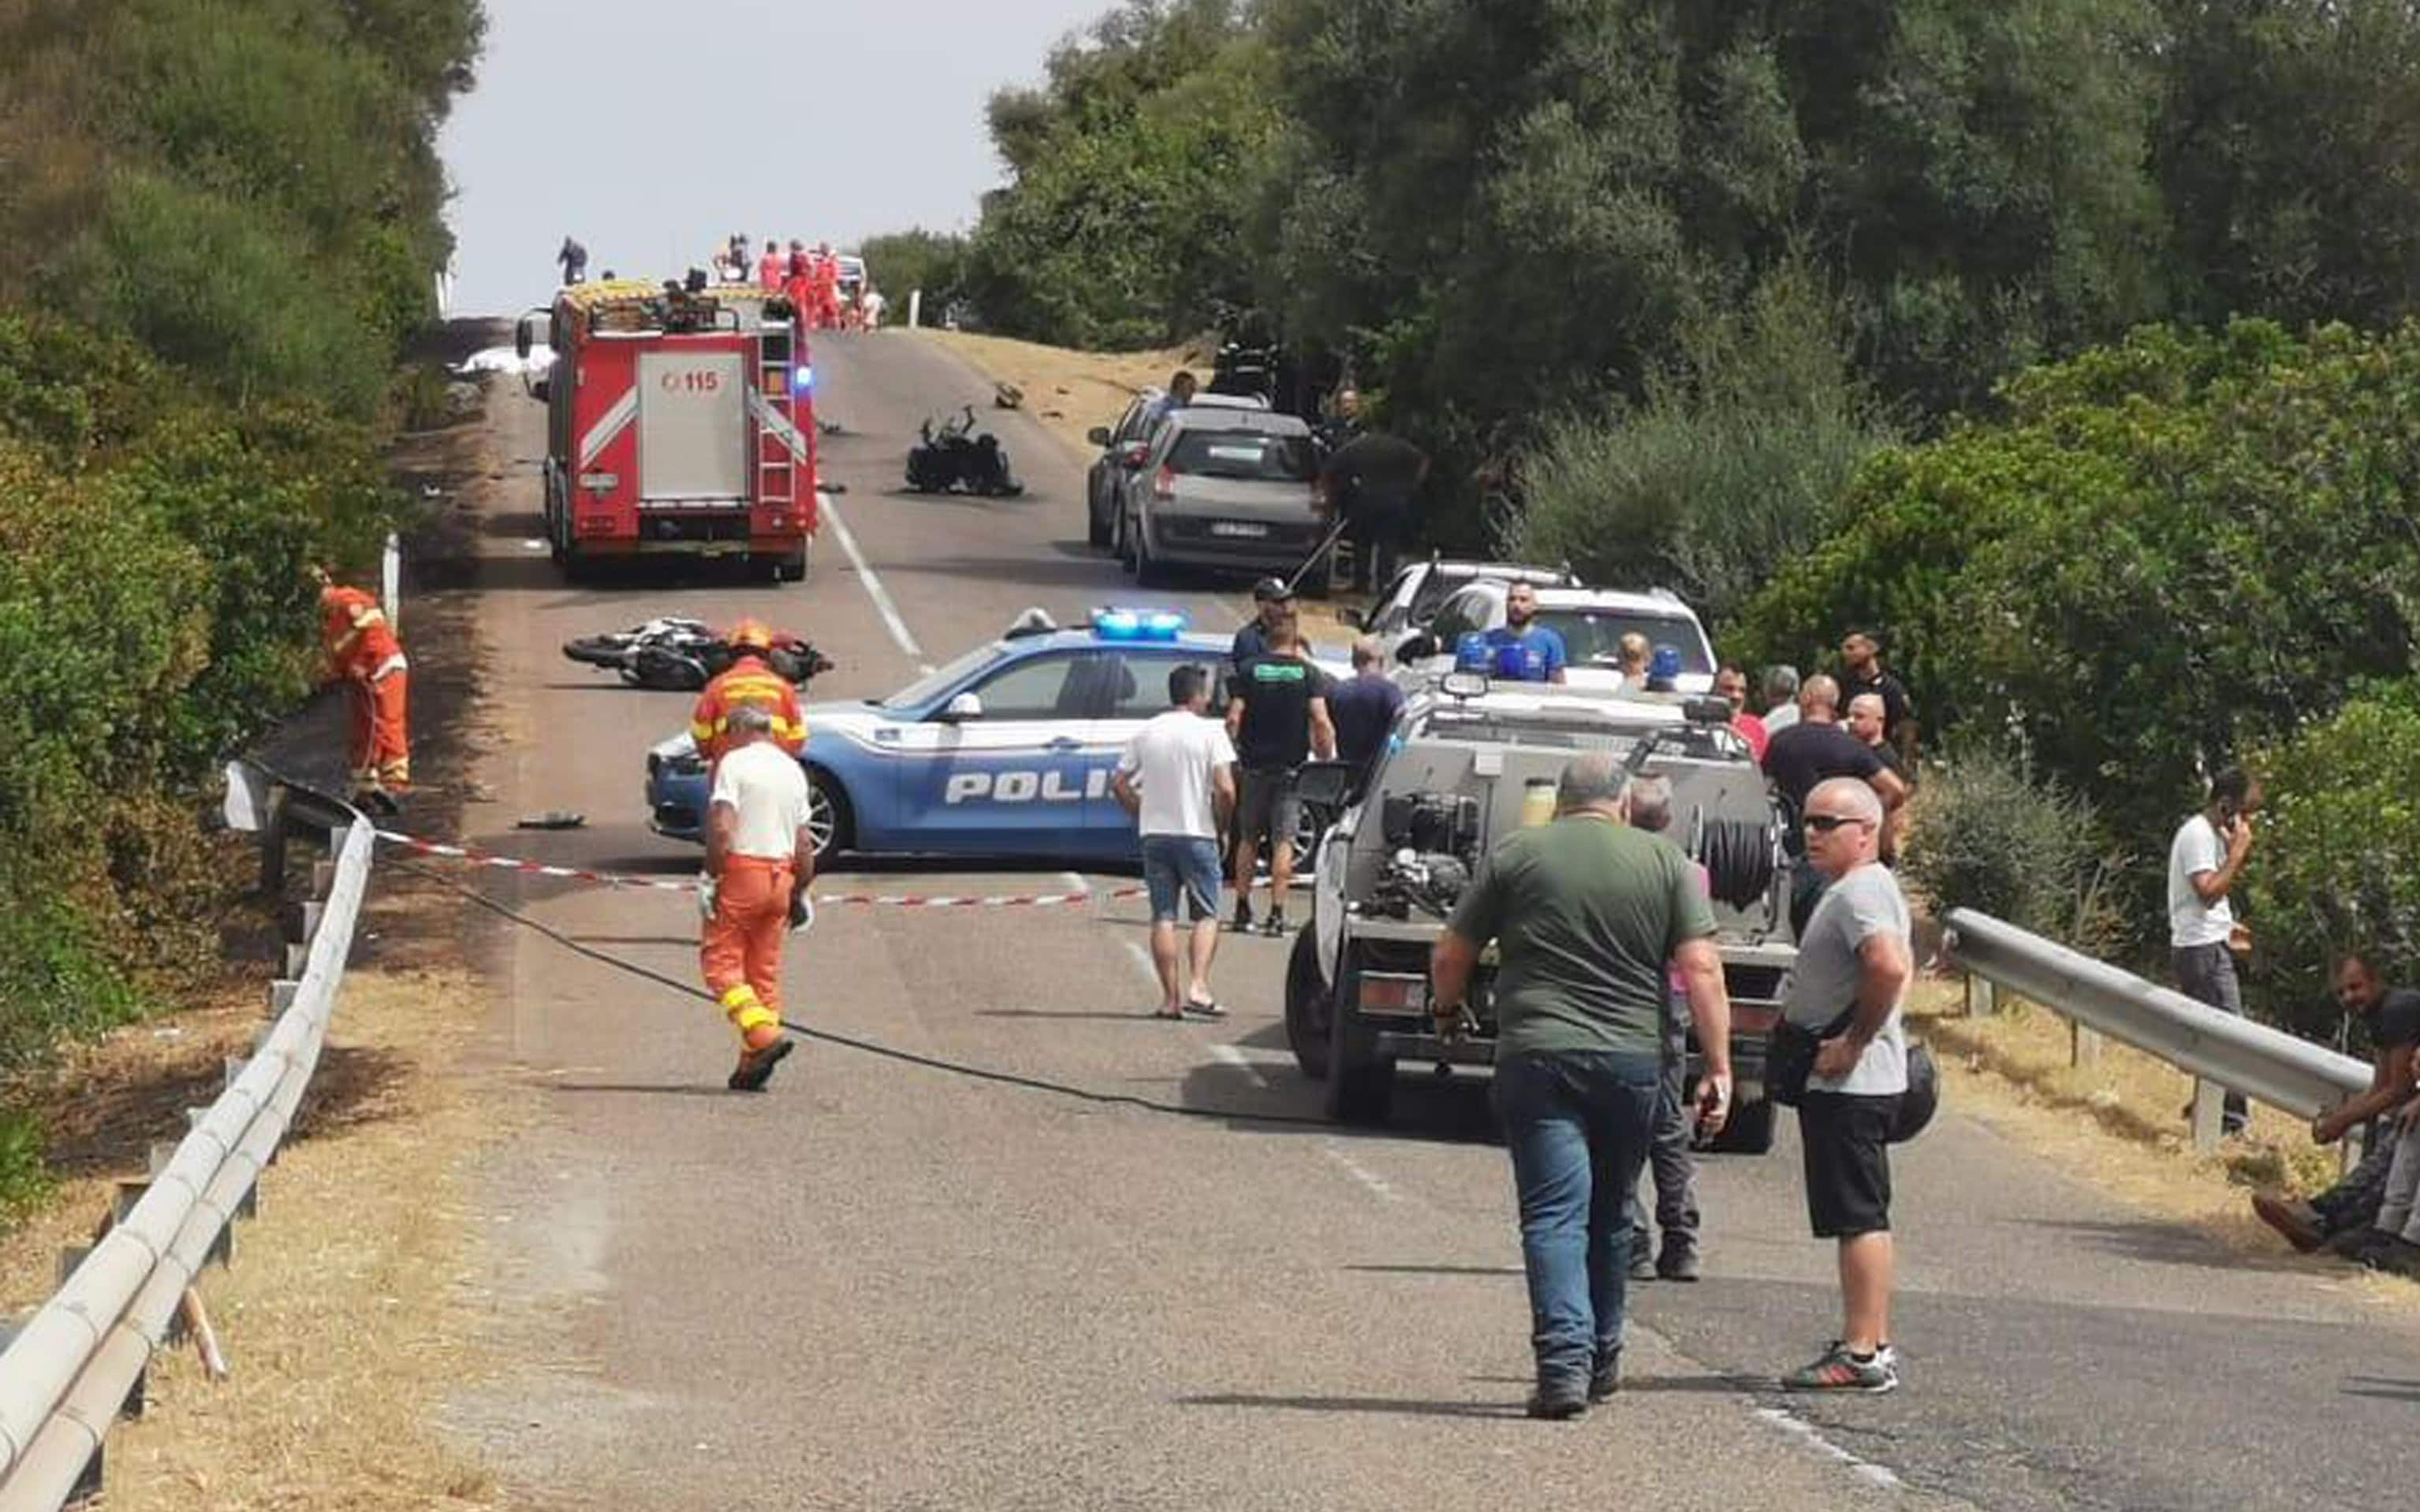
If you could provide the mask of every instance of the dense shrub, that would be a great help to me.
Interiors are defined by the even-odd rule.
[[[454,92],[466,85],[484,20],[472,0],[12,0],[0,8],[0,1092],[55,1040],[117,1023],[210,962],[221,881],[199,826],[198,779],[303,692],[317,628],[305,563],[360,563],[399,510],[380,461],[398,349],[434,316],[431,276],[450,249],[434,134]],[[0,1218],[39,1187],[36,1137],[23,1114],[0,1106]]]
[[[2411,982],[2420,965],[2420,687],[2409,683],[2370,689],[2328,717],[2282,739],[2258,759],[2269,795],[2241,897],[2257,943],[2246,982],[2255,1008],[2265,1016],[2325,1039],[2337,1026],[2338,1011],[2328,997],[2329,971],[2342,952],[2358,949],[2392,981]]]
[[[1852,624],[1882,627],[1929,721],[2011,738],[2036,770],[2093,799],[2121,848],[2149,858],[2197,799],[2205,772],[2330,713],[2359,679],[2409,676],[2420,608],[2420,435],[2409,421],[2420,402],[2420,326],[2369,338],[2334,327],[2298,339],[2264,322],[2241,322],[2210,336],[2146,330],[2120,346],[2023,375],[2004,388],[2010,422],[1966,427],[1931,445],[1884,453],[1860,471],[1814,548],[1784,567],[1733,631],[1734,644],[1758,657],[1805,662]],[[2128,915],[2149,936],[2159,918],[2160,867],[2145,864],[2128,874]]]
[[[1522,560],[1572,563],[1590,581],[1617,586],[1669,586],[1717,623],[1727,619],[1786,562],[1808,546],[1826,511],[1859,464],[1887,439],[1848,373],[1836,316],[1804,271],[1794,270],[1767,285],[1745,318],[1709,321],[1692,336],[1684,369],[1652,384],[1640,406],[1614,402],[1602,413],[1567,411],[1549,421],[1519,469],[1526,506],[1510,545]]]
[[[2019,760],[2003,750],[1979,746],[1930,767],[1912,802],[1901,872],[1931,903],[1937,916],[1957,908],[1971,908],[2093,954],[2105,949],[2117,933],[2104,884],[2114,862],[2106,855],[2092,805],[2055,782],[2037,780]]]

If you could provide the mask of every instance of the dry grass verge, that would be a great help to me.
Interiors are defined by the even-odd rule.
[[[2247,1199],[2255,1188],[2275,1186],[2307,1194],[2335,1180],[2340,1166],[2337,1149],[2313,1146],[2304,1121],[2255,1103],[2248,1136],[2226,1141],[2210,1156],[2194,1151],[2182,1109],[2192,1094],[2192,1079],[2149,1055],[2105,1041],[2095,1063],[2073,1066],[2071,1025],[2050,1010],[2002,995],[2000,1012],[1985,1019],[1964,1016],[1962,985],[1954,980],[1926,980],[1910,1002],[1910,1023],[1933,1048],[1945,1076],[1945,1099],[2068,1172],[2149,1213],[2193,1224],[2241,1248],[2276,1256],[2284,1242],[2252,1215]],[[2366,1276],[2361,1283],[2380,1296],[2420,1305],[2420,1284]],[[2316,1271],[2355,1276],[2341,1261],[2310,1261]]]
[[[391,1509],[501,1505],[502,1495],[484,1471],[439,1437],[431,1423],[444,1397],[482,1370],[458,1287],[470,1266],[470,1233],[459,1196],[471,1163],[500,1129],[490,1106],[458,1074],[459,1050],[481,1018],[473,981],[462,973],[357,970],[348,978],[327,1053],[287,1148],[262,1183],[260,1217],[239,1227],[234,1265],[206,1277],[201,1289],[233,1371],[227,1382],[210,1384],[188,1349],[154,1360],[147,1417],[118,1427],[110,1440],[109,1504],[119,1512],[191,1507]],[[229,1009],[178,1018],[173,1039],[139,1027],[82,1054],[58,1085],[61,1095],[150,1103],[138,1090],[215,1074],[218,1055],[240,1046],[258,1010]],[[64,1185],[59,1201],[0,1252],[0,1295],[23,1304],[49,1292],[56,1245],[87,1231],[119,1169],[92,1171]],[[380,921],[427,906],[408,899]]]

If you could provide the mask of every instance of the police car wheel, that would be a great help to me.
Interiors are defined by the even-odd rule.
[[[851,819],[845,795],[827,774],[812,766],[808,769],[809,803],[807,826],[818,865],[849,844]]]

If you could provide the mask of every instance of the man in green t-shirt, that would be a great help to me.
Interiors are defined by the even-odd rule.
[[[1494,995],[1498,1026],[1493,1098],[1506,1131],[1518,1193],[1538,1382],[1530,1415],[1568,1419],[1618,1387],[1636,1185],[1652,1138],[1661,1068],[1663,1015],[1668,1011],[1668,964],[1679,968],[1705,1061],[1696,1103],[1700,1131],[1716,1134],[1728,1116],[1730,1092],[1730,1016],[1711,908],[1690,862],[1668,840],[1626,826],[1626,772],[1611,754],[1591,751],[1571,761],[1560,777],[1554,822],[1512,834],[1493,850],[1433,952],[1434,1008],[1442,1024],[1459,1018],[1481,951],[1491,938],[1501,944]]]

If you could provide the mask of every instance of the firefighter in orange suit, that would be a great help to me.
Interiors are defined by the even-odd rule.
[[[771,740],[772,714],[760,704],[741,704],[726,719],[727,749],[711,780],[707,809],[706,874],[700,887],[704,918],[700,958],[706,984],[742,1038],[739,1059],[726,1081],[731,1090],[758,1091],[792,1047],[781,1022],[781,977],[786,932],[812,921],[805,890],[814,878],[814,844],[809,826],[809,788],[798,761]]]
[[[397,799],[409,790],[408,664],[397,638],[374,594],[336,583],[322,566],[313,570],[318,583],[323,639],[331,677],[345,681],[350,700],[349,775],[354,803],[390,815],[399,810]]]
[[[813,283],[815,301],[815,324],[817,329],[828,330],[838,329],[841,324],[840,285],[841,270],[839,260],[828,243],[820,243],[816,251]]]
[[[794,686],[771,668],[768,658],[774,637],[768,627],[754,619],[741,619],[724,637],[737,655],[732,666],[710,681],[695,704],[690,733],[711,772],[728,748],[727,724],[731,712],[742,706],[764,707],[771,717],[771,739],[795,758],[803,746],[807,733]]]

